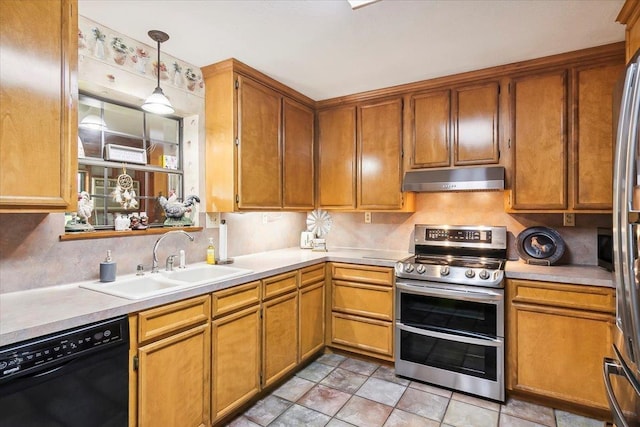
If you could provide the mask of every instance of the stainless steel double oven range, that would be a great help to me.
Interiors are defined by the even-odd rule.
[[[396,314],[395,337],[396,359],[395,366],[396,374],[503,402],[505,398],[504,371],[504,268],[506,260],[507,236],[506,227],[481,226],[416,225],[414,230],[415,256],[396,263]]]

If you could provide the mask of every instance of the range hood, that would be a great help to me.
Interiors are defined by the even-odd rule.
[[[500,166],[493,166],[491,167],[475,167],[429,170],[410,171],[405,173],[402,185],[402,191],[425,192],[462,191],[479,191],[504,190],[504,167]]]

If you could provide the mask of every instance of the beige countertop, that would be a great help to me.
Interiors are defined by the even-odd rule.
[[[10,293],[0,294],[0,346],[6,345],[60,331],[204,294],[323,262],[341,262],[377,266],[392,267],[397,261],[410,256],[408,252],[340,248],[324,252],[316,252],[294,248],[284,249],[235,257],[232,266],[250,269],[253,273],[212,284],[192,287],[140,300],[130,300],[82,288],[77,283]],[[516,261],[509,261],[506,266],[506,277],[613,287],[611,274],[595,266],[560,266],[546,267],[532,266]],[[134,277],[130,275],[118,278]]]
[[[10,293],[0,294],[0,346],[119,316],[226,288],[327,261],[332,261],[368,265],[392,267],[396,261],[411,256],[406,252],[348,249],[338,249],[327,252],[317,252],[295,248],[284,249],[236,257],[232,266],[253,270],[250,274],[208,285],[196,286],[157,296],[138,300],[130,300],[78,287],[82,283],[77,283]],[[119,280],[135,275],[118,276]],[[195,266],[203,263],[190,265]]]
[[[614,287],[613,278],[612,273],[600,267],[588,265],[565,265],[543,266],[530,265],[520,260],[521,261],[507,261],[505,268],[505,274],[507,278],[545,281],[574,284],[589,285],[605,287]]]

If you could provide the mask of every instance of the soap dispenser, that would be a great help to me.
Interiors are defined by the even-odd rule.
[[[100,263],[100,282],[111,282],[115,281],[116,277],[116,270],[117,264],[112,259],[110,250],[107,250],[107,254],[104,262]]]
[[[209,244],[207,248],[206,255],[206,260],[207,264],[214,264],[216,263],[215,258],[215,250],[213,242],[213,238],[209,238]]]

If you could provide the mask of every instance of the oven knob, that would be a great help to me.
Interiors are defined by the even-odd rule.
[[[480,271],[479,276],[480,279],[485,280],[489,279],[490,275],[490,273],[485,269],[484,269]]]
[[[470,269],[467,269],[465,272],[465,276],[468,278],[472,278],[476,275],[475,274],[474,270]]]
[[[416,269],[417,273],[422,274],[424,274],[426,270],[425,266],[421,264],[416,267]]]
[[[405,266],[404,270],[406,273],[410,273],[414,271],[414,267],[413,264],[407,263]]]
[[[441,276],[445,276],[449,275],[450,271],[449,267],[447,266],[442,266],[440,269],[440,274]]]

